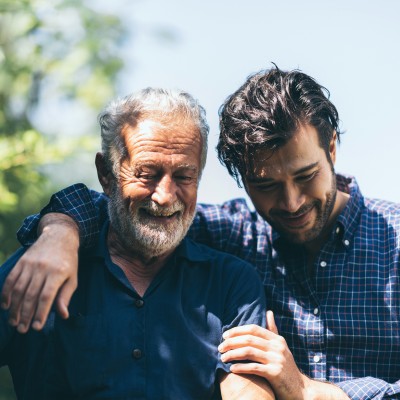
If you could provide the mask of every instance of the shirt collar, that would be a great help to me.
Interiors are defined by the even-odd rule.
[[[186,259],[193,262],[202,262],[210,260],[210,255],[204,251],[203,247],[187,237],[185,237],[174,252],[173,256]],[[98,241],[93,250],[93,256],[98,257],[105,259],[108,253],[107,242],[107,237],[109,225],[109,221],[106,221],[101,229]]]
[[[337,219],[336,225],[332,234],[339,237],[347,247],[358,227],[361,216],[362,210],[365,206],[364,199],[357,182],[354,177],[337,174],[337,186],[339,190],[350,195],[350,197],[345,207],[340,214]]]

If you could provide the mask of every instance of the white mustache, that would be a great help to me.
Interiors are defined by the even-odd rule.
[[[180,201],[175,202],[172,206],[167,207],[163,207],[154,202],[150,200],[145,202],[138,208],[144,210],[149,213],[155,216],[160,216],[167,217],[172,215],[177,212],[181,212],[184,211],[184,204]]]

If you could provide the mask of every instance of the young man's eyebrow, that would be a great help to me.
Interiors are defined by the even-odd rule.
[[[247,182],[256,184],[259,183],[270,183],[274,182],[274,178],[264,177],[250,176],[246,178]],[[305,166],[297,170],[293,173],[293,176],[296,176],[308,171],[311,169],[315,168],[320,163],[316,162]]]
[[[296,171],[295,172],[293,175],[298,175],[308,171],[309,170],[315,168],[320,163],[316,162],[311,164],[310,164],[304,167],[303,167]]]

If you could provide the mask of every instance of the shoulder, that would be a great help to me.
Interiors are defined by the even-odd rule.
[[[199,262],[204,265],[208,265],[211,269],[220,273],[225,274],[231,277],[237,277],[238,275],[245,274],[249,277],[253,276],[258,280],[258,276],[255,270],[254,266],[240,258],[228,253],[214,249],[206,245],[197,242],[186,237],[186,243],[188,254],[190,254],[190,261],[195,262]]]
[[[221,204],[211,204],[199,203],[197,206],[197,210],[200,215],[204,215],[207,217],[213,217],[211,216],[220,217],[225,217],[229,216],[231,217],[238,216],[242,218],[253,218],[257,214],[251,210],[247,203],[246,199],[242,198],[236,198],[225,202]]]
[[[400,226],[400,204],[384,200],[379,199],[375,199],[365,198],[365,208],[364,213],[368,214],[372,217],[379,219],[381,219],[386,222],[399,228]]]

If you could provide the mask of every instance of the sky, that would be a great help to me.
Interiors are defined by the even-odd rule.
[[[296,0],[284,1],[254,0],[241,1],[229,0],[167,0],[116,1],[108,7],[122,7],[125,21],[131,32],[123,49],[125,68],[120,77],[118,91],[121,96],[148,86],[156,86],[185,89],[195,96],[206,109],[210,128],[208,161],[200,186],[198,201],[217,204],[234,197],[246,197],[244,189],[240,189],[217,160],[215,151],[218,135],[218,109],[226,97],[237,89],[251,73],[271,67],[273,61],[282,69],[299,69],[310,75],[330,91],[332,101],[338,109],[341,122],[340,128],[344,131],[337,155],[336,171],[355,176],[365,197],[373,197],[400,202],[400,183],[398,177],[398,164],[400,144],[399,110],[400,80],[400,2],[387,0],[378,1],[344,0]]]

